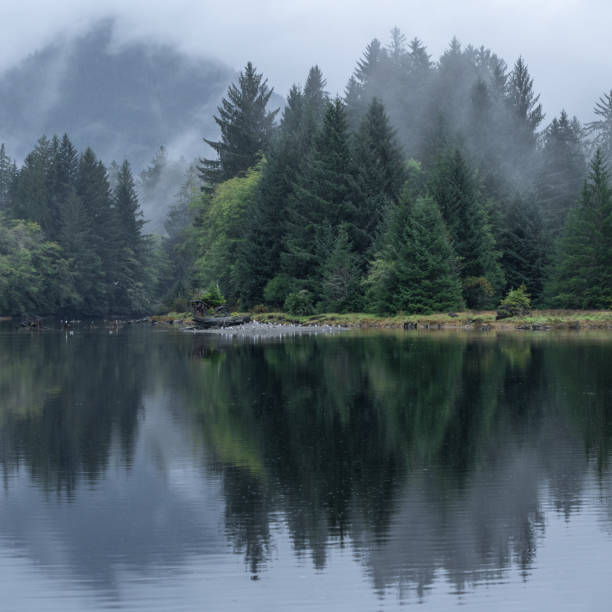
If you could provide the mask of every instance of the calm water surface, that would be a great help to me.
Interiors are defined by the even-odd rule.
[[[612,598],[612,335],[460,334],[408,332],[370,335],[347,334],[258,342],[144,329],[124,329],[113,335],[104,329],[33,333],[3,327],[0,338],[0,611],[146,610],[394,610],[399,608],[493,610],[610,610]]]

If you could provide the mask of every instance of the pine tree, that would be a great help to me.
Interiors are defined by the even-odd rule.
[[[317,137],[313,150],[295,185],[293,194],[288,205],[285,249],[281,255],[282,271],[296,279],[307,280],[310,285],[320,278],[321,266],[328,256],[333,243],[333,233],[341,222],[353,224],[355,219],[355,178],[350,153],[348,131],[344,105],[337,97],[328,107],[321,132]]]
[[[354,161],[357,172],[357,183],[359,191],[355,221],[356,233],[354,237],[356,250],[360,255],[362,263],[366,262],[372,244],[376,236],[387,207],[397,203],[405,177],[402,154],[395,138],[395,133],[391,126],[382,104],[374,98],[355,138]]]
[[[540,96],[535,94],[533,87],[533,78],[529,75],[528,67],[522,57],[519,57],[514,66],[507,83],[507,99],[509,104],[512,109],[519,124],[523,129],[523,136],[529,140],[535,143],[535,136],[538,128],[544,117],[541,104],[539,102]]]
[[[581,127],[577,119],[570,120],[563,110],[560,117],[554,119],[544,132],[543,145],[541,153],[541,167],[537,179],[538,204],[546,227],[546,234],[550,243],[558,237],[564,225],[569,210],[573,208],[579,196],[586,173],[586,164],[581,139]]]
[[[96,271],[95,285],[99,286],[98,292],[105,295],[105,301],[109,292],[106,288],[103,292],[101,287],[106,287],[107,278],[112,269],[114,253],[113,247],[115,225],[113,221],[113,211],[111,207],[111,193],[106,169],[101,161],[97,159],[93,151],[89,147],[79,160],[78,176],[76,182],[76,193],[87,217],[89,234],[88,247],[100,261],[100,267]],[[101,301],[101,296],[97,295],[95,299]]]
[[[115,312],[136,312],[141,311],[146,307],[147,299],[143,282],[144,276],[143,262],[146,255],[145,242],[142,235],[143,222],[132,173],[128,162],[124,161],[120,168],[115,189],[113,194],[114,254],[114,260],[109,278],[112,295],[112,306]]]
[[[199,170],[202,180],[211,187],[244,172],[255,165],[267,149],[271,138],[274,120],[278,110],[267,112],[267,106],[273,91],[267,84],[262,75],[257,73],[252,63],[248,62],[244,70],[240,73],[238,85],[232,84],[218,109],[219,115],[214,117],[221,130],[221,141],[204,140],[217,153],[217,159],[212,160],[204,159],[200,160]]]
[[[597,150],[590,167],[589,178],[584,187],[578,207],[571,211],[558,245],[555,263],[545,293],[554,306],[565,308],[612,308],[612,194],[606,162],[601,150]]]
[[[492,304],[495,295],[499,294],[504,285],[503,273],[498,261],[499,254],[495,251],[495,241],[489,224],[488,211],[482,197],[478,183],[459,150],[440,156],[429,184],[429,190],[439,207],[443,218],[449,230],[452,245],[459,258],[460,273],[464,287],[464,298],[469,307],[482,307]]]
[[[56,225],[59,212],[50,208],[51,181],[54,153],[53,143],[43,136],[38,142],[35,148],[26,157],[23,165],[18,171],[15,179],[11,196],[11,214],[16,218],[24,219],[36,222],[42,229],[48,238],[51,227]]]
[[[518,195],[505,212],[504,227],[501,238],[500,248],[503,254],[500,261],[506,281],[506,289],[517,289],[524,284],[528,293],[536,301],[542,293],[546,244],[544,238],[544,227],[540,213],[533,200]]]
[[[300,162],[305,152],[305,144],[302,139],[303,113],[304,102],[302,93],[296,85],[290,91],[281,122],[278,139],[271,148],[269,155],[263,165],[261,180],[250,209],[247,214],[250,222],[246,239],[239,254],[240,298],[245,305],[251,305],[263,302],[263,292],[266,285],[280,269],[280,256],[284,232],[285,210],[288,199],[293,190],[293,184],[296,180]]]
[[[103,267],[103,263],[94,246],[91,219],[83,203],[74,191],[70,191],[62,203],[60,231],[58,239],[68,260],[68,266],[78,292],[79,297],[74,306],[73,314],[84,314],[88,316],[99,316],[105,313],[107,305],[105,291]]]
[[[420,312],[427,313],[462,308],[461,285],[456,266],[456,256],[450,244],[448,233],[436,202],[430,198],[419,198],[412,204],[405,196],[398,206],[389,210],[381,250],[373,263],[366,283],[367,289],[366,299],[369,309],[380,314],[401,312],[412,313]]]
[[[332,249],[323,266],[322,297],[323,301],[322,309],[331,312],[352,312],[359,311],[361,307],[360,279],[361,275],[359,263],[359,258],[354,251],[351,243],[347,226],[342,223],[338,229],[337,236]]]
[[[592,135],[592,143],[594,147],[599,148],[604,156],[609,159],[612,158],[612,89],[608,92],[603,94],[595,105],[594,114],[599,118],[588,123],[586,127],[587,134]]]
[[[68,202],[72,200],[76,193],[76,185],[79,164],[78,153],[67,134],[64,134],[58,145],[55,136],[51,143],[54,150],[50,179],[48,208],[49,208],[48,218],[45,229],[50,239],[57,240],[62,232],[60,221],[63,217],[63,207],[68,206]]]
[[[316,65],[310,69],[303,91],[303,108],[300,118],[300,140],[299,144],[302,154],[307,153],[311,148],[313,141],[321,126],[325,112],[329,103],[329,96],[325,89],[326,85],[326,81],[319,67]]]
[[[17,174],[17,170],[16,163],[7,155],[4,143],[0,144],[0,212],[7,211],[11,204],[11,194],[13,186],[13,183]]]

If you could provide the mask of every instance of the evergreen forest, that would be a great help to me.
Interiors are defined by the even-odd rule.
[[[78,152],[68,136],[42,137],[21,164],[16,164],[3,144],[0,150],[0,315],[29,313],[95,317],[189,309],[190,301],[212,286],[236,309],[264,308],[305,315],[320,312],[420,313],[495,308],[508,292],[522,287],[536,306],[549,308],[612,309],[612,90],[594,102],[594,120],[583,125],[566,111],[547,119],[526,61],[521,57],[509,65],[489,49],[461,45],[455,38],[436,62],[419,39],[409,40],[395,27],[386,45],[375,39],[367,46],[341,96],[329,94],[321,67],[315,66],[288,92],[283,109],[275,109],[273,88],[249,61],[227,91],[214,116],[220,136],[202,143],[202,156],[185,173],[174,172],[171,191],[160,179],[171,166],[162,147],[149,166],[135,175],[128,162],[104,164],[91,149]],[[159,198],[162,193],[167,211],[163,235],[149,233],[141,211],[142,200]]]

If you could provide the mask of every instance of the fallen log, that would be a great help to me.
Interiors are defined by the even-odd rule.
[[[207,329],[229,327],[248,323],[252,320],[247,316],[223,316],[219,317],[209,316],[202,317],[194,316],[193,320],[197,328],[202,329]]]

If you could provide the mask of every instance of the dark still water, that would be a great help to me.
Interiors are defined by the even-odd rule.
[[[610,610],[612,605],[612,335],[576,336],[415,333],[319,336],[256,342],[142,329],[31,333],[0,329],[0,611],[147,610],[391,610],[409,606],[442,611],[462,605],[471,610]]]

